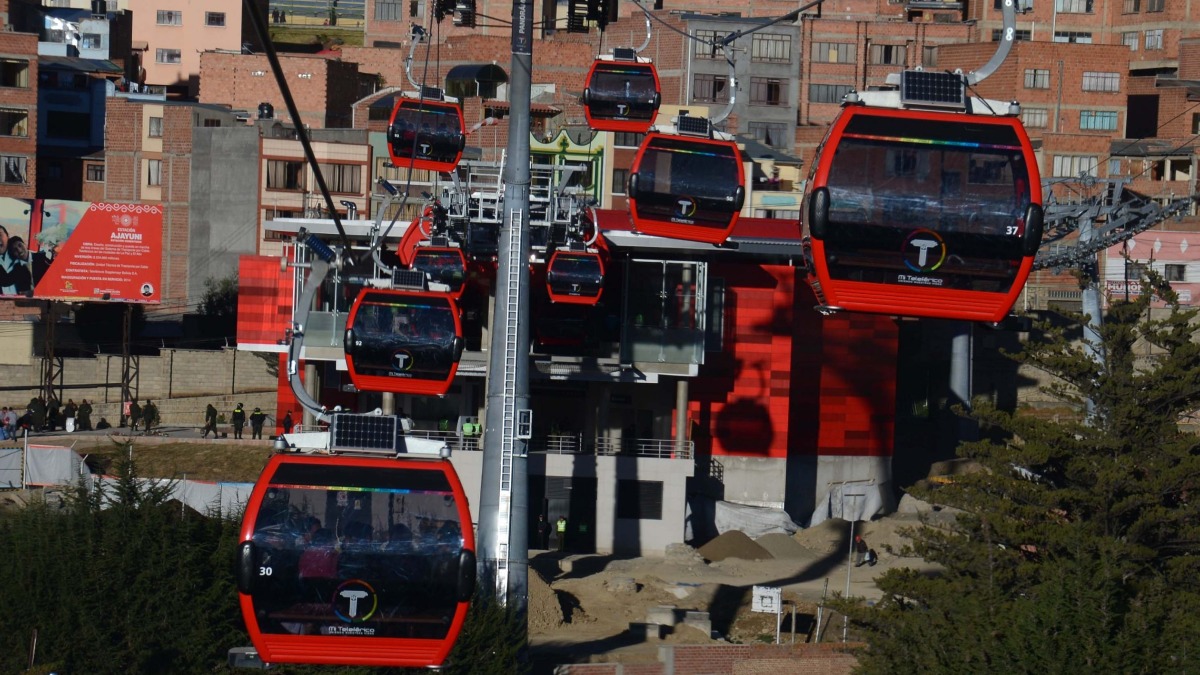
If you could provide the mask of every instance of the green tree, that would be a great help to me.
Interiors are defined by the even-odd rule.
[[[1200,627],[1200,454],[1196,436],[1180,428],[1180,422],[1200,405],[1200,347],[1196,340],[1196,311],[1182,309],[1170,287],[1153,273],[1147,283],[1169,306],[1152,311],[1150,295],[1110,307],[1100,332],[1101,359],[1097,360],[1063,328],[1044,327],[1016,358],[1057,378],[1048,390],[1079,409],[1078,420],[1050,420],[980,404],[969,414],[992,432],[990,439],[961,445],[959,455],[976,460],[985,470],[958,477],[950,485],[913,487],[914,496],[959,510],[952,526],[916,528],[912,553],[943,567],[934,575],[899,569],[889,570],[878,580],[885,597],[874,607],[847,607],[867,643],[859,664],[868,673],[963,673],[1188,672],[1200,669],[1200,650],[1194,645]]]
[[[234,274],[221,279],[209,278],[204,281],[204,289],[197,312],[204,320],[201,325],[206,338],[231,338],[236,336],[238,305],[238,276]]]
[[[118,481],[103,491],[79,490],[60,507],[43,502],[0,517],[0,545],[5,561],[0,572],[0,672],[20,672],[28,666],[36,633],[36,665],[68,672],[109,673],[208,673],[224,661],[228,647],[248,643],[238,614],[232,572],[237,524],[191,511],[169,498],[170,486],[139,480],[131,461],[117,464]]]

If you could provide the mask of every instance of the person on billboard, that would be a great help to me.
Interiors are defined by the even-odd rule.
[[[23,239],[17,235],[8,238],[6,249],[0,264],[0,289],[6,295],[28,295],[32,290],[33,284],[29,253]]]

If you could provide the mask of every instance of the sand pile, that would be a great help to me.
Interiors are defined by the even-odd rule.
[[[839,519],[828,519],[814,526],[798,531],[793,535],[793,539],[803,547],[822,555],[845,549],[848,545],[849,529],[849,523]]]
[[[754,541],[767,551],[776,560],[794,560],[807,559],[813,557],[813,552],[806,548],[791,536],[781,533],[771,533],[758,538]]]
[[[765,560],[773,558],[771,553],[761,545],[752,540],[741,531],[731,530],[720,535],[699,548],[698,552],[706,559],[713,562],[717,562],[732,558],[737,558],[747,560]]]
[[[528,576],[528,624],[530,633],[542,633],[551,631],[563,625],[563,612],[556,593],[542,576],[530,566]]]

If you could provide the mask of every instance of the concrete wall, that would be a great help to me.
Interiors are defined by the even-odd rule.
[[[240,255],[258,253],[259,131],[256,127],[228,127],[206,128],[198,127],[193,130],[189,242],[188,296],[194,303],[202,297],[206,279],[222,279],[237,273]]]
[[[163,350],[160,356],[136,356],[138,365],[134,392],[139,400],[154,399],[162,411],[164,424],[174,422],[166,413],[165,399],[222,396],[241,396],[252,392],[269,393],[273,402],[276,389],[276,378],[268,369],[268,362],[256,356],[231,349],[216,351],[186,350]],[[107,389],[99,385],[106,383],[119,385],[122,371],[121,355],[101,355],[95,358],[64,359],[62,365],[63,400],[70,398],[77,402],[85,398],[95,404],[118,403],[120,399],[118,386]],[[6,387],[0,390],[0,402],[23,410],[30,398],[36,395],[41,373],[41,360],[36,358],[27,365],[6,365]],[[204,404],[195,409],[197,418],[202,423]],[[100,419],[97,411],[92,420]]]

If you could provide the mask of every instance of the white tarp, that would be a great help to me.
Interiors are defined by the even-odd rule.
[[[240,516],[254,486],[252,483],[223,483],[203,481],[158,479],[142,479],[141,483],[146,487],[171,488],[171,497],[178,500],[200,513],[210,516],[218,516],[231,518]],[[109,498],[115,495],[115,489],[119,479],[113,476],[100,476],[99,486]]]
[[[76,485],[81,477],[90,475],[81,457],[69,447],[33,445],[27,445],[25,486],[67,486]]]
[[[18,489],[22,487],[23,448],[0,448],[0,488],[13,489]]]
[[[110,495],[116,494],[114,488],[118,479],[111,476],[93,476],[80,456],[69,447],[29,445],[27,449],[17,448],[0,449],[0,487],[21,488],[22,457],[26,463],[25,487],[58,486],[76,486],[82,476],[89,490],[98,487]],[[238,517],[243,509],[253,488],[253,483],[234,483],[186,480],[144,479],[146,483],[158,486],[172,486],[172,496],[201,513],[226,517]]]
[[[790,535],[801,529],[783,509],[749,506],[726,501],[717,501],[715,507],[715,525],[719,534],[732,530],[739,530],[752,539],[768,534],[779,533]]]
[[[815,526],[830,518],[838,518],[848,521],[863,521],[870,520],[875,516],[884,513],[885,503],[885,490],[890,486],[886,483],[870,481],[853,481],[831,484],[826,494],[816,502],[809,526]]]

